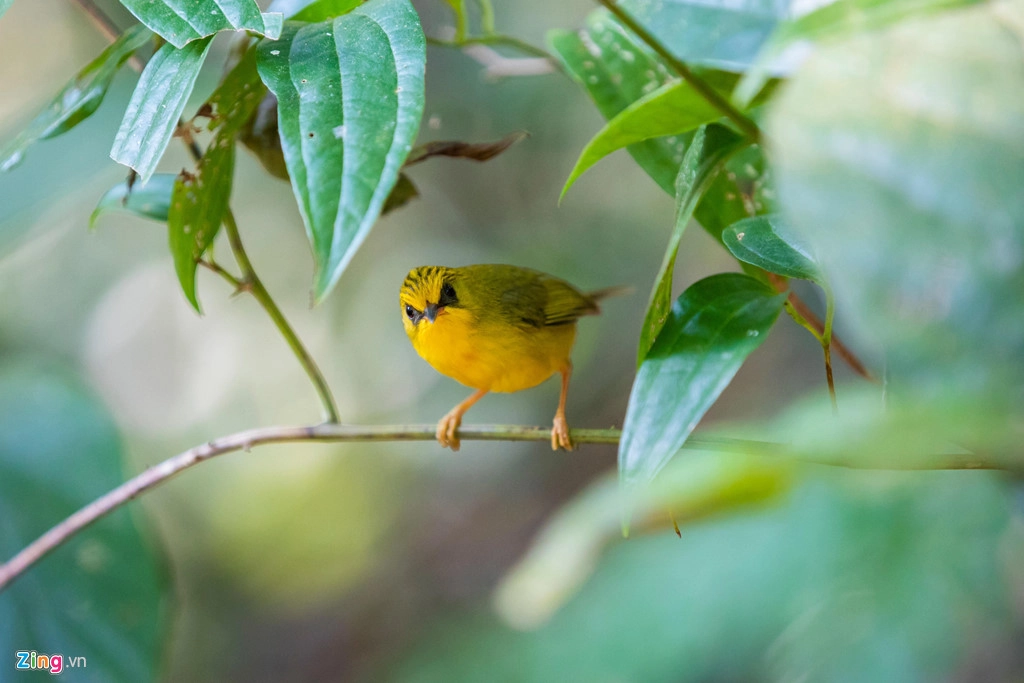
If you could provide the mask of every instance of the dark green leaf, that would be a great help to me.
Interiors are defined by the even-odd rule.
[[[581,153],[562,190],[562,197],[579,177],[595,163],[609,154],[623,147],[655,137],[676,136],[692,131],[701,125],[721,118],[722,113],[684,81],[672,81],[632,104],[609,121],[605,126],[587,145]],[[729,93],[739,78],[735,75],[722,72],[707,72],[701,76],[719,92]]]
[[[786,295],[777,293],[766,285],[746,275],[726,273],[709,277],[692,285],[680,296],[638,372],[631,392],[619,450],[619,480],[628,485],[649,482],[680,448],[701,418],[729,383],[748,355],[762,343],[782,308]]]
[[[28,126],[21,134],[0,150],[0,171],[8,171],[20,162],[26,149],[37,140],[51,138],[66,132],[91,115],[98,108],[119,68],[139,49],[149,42],[153,34],[143,26],[137,25],[128,30],[76,75],[53,99],[50,103]]]
[[[780,214],[753,217],[739,221],[725,230],[722,236],[724,244],[738,260],[782,276],[809,280],[827,288],[827,282],[809,249],[792,229]]]
[[[196,310],[200,311],[196,290],[196,272],[199,260],[214,241],[229,205],[232,188],[236,134],[250,119],[266,92],[258,77],[255,50],[248,50],[207,101],[212,126],[216,133],[199,163],[195,174],[184,172],[179,175],[174,187],[168,221],[169,244],[179,282],[186,297]]]
[[[284,157],[278,123],[278,100],[272,93],[268,93],[260,103],[256,111],[239,133],[239,139],[257,158],[266,171],[276,178],[288,181],[289,177]]]
[[[623,0],[622,6],[678,58],[687,63],[742,72],[750,65],[778,24],[789,16],[792,0]]]
[[[174,132],[181,114],[194,86],[196,78],[210,48],[211,39],[193,41],[180,50],[166,43],[148,63],[134,91],[116,136],[110,156],[116,161],[137,170],[144,183],[151,176]]]
[[[170,208],[171,196],[176,178],[175,174],[154,174],[147,183],[137,183],[129,190],[127,181],[120,183],[107,191],[99,201],[90,218],[90,229],[94,228],[99,217],[111,211],[125,211],[141,217],[161,222],[166,222]]]
[[[395,185],[392,189],[386,201],[382,210],[382,214],[386,214],[403,206],[413,199],[419,196],[418,190],[406,174],[400,173],[397,181]]]
[[[440,156],[455,158],[463,158],[481,162],[489,160],[500,154],[516,143],[528,137],[528,133],[521,131],[517,131],[506,136],[500,140],[490,143],[468,143],[460,141],[435,141],[419,146],[412,150],[407,159],[405,166],[407,167],[425,160],[431,157]]]
[[[328,20],[347,13],[362,3],[364,0],[274,0],[268,8],[268,12],[277,12],[282,14],[287,20],[302,21],[313,23]]]
[[[363,0],[318,0],[309,4],[289,18],[298,21],[303,21],[313,23],[335,18],[346,14],[356,7],[363,3]]]
[[[264,41],[258,46],[259,73],[278,99],[278,117],[284,154],[293,187],[312,244],[317,270],[314,292],[318,301],[324,297],[339,277],[379,215],[417,135],[424,103],[425,42],[416,12],[407,0],[373,0],[332,21],[308,25],[288,24],[280,41]]]
[[[246,30],[272,38],[279,37],[282,25],[282,16],[276,13],[263,14],[254,0],[188,0],[187,4],[177,0],[121,0],[122,4],[144,24],[160,35],[169,43],[178,48],[183,48],[187,43],[209,37],[222,30]]]
[[[234,162],[234,144],[232,136],[222,134],[217,135],[201,160],[195,175],[185,172],[179,175],[174,187],[168,221],[169,246],[174,259],[175,269],[184,294],[197,312],[201,312],[196,293],[195,278],[199,260],[213,242],[229,204]]]
[[[815,250],[853,326],[883,343],[893,381],[928,392],[1008,391],[1020,411],[1019,388],[1024,380],[1024,233],[1024,32],[1024,3],[1016,0],[907,20],[888,29],[818,48],[776,103],[768,127],[775,151],[781,208]]]
[[[552,48],[570,75],[586,90],[605,119],[613,118],[636,101],[670,82],[671,78],[666,66],[645,46],[602,9],[591,13],[587,18],[585,27],[578,32],[553,31],[548,35]],[[639,165],[669,194],[674,193],[674,180],[691,135],[651,139],[629,145],[627,149]]]
[[[245,51],[208,99],[200,111],[210,118],[210,129],[225,129],[234,134],[247,125],[256,108],[267,93],[266,88],[261,81],[257,69],[255,48],[250,48]]]
[[[717,174],[725,161],[744,142],[742,137],[723,126],[711,125],[698,130],[682,162],[676,181],[676,201],[675,224],[661,267],[655,279],[655,283],[641,332],[638,351],[638,365],[644,360],[669,314],[672,298],[673,271],[681,238],[698,202],[711,181]]]
[[[766,83],[774,64],[786,49],[798,43],[813,43],[841,38],[856,33],[880,29],[913,16],[976,3],[981,0],[838,0],[779,25],[737,87],[734,99],[741,104],[751,101]]]
[[[40,561],[0,595],[0,640],[8,650],[3,659],[12,658],[15,648],[63,655],[64,673],[68,679],[98,681],[153,681],[161,653],[165,592],[163,576],[149,543],[141,536],[128,509],[121,509],[99,520]],[[59,521],[123,482],[121,442],[111,417],[76,379],[20,357],[0,368],[0,558],[6,560]],[[70,667],[70,657],[83,657],[87,668],[76,672]],[[16,680],[20,674],[3,675],[4,680]],[[3,666],[13,672],[13,658]]]

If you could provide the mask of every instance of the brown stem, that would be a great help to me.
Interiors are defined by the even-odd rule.
[[[834,333],[831,337],[831,346],[853,371],[865,379],[874,383],[878,383],[877,379],[868,371],[859,359]],[[819,341],[824,333],[825,326],[823,322],[795,292],[791,292],[787,300],[788,304],[816,331]],[[770,273],[766,273],[769,281],[776,290],[780,292],[786,291],[788,284],[786,278]],[[831,378],[831,365],[829,360],[827,372]]]
[[[841,340],[838,336],[833,335],[831,342],[832,347],[854,372],[870,382],[879,383],[878,379],[868,371],[859,359]],[[821,334],[824,330],[824,324],[821,320],[797,294],[791,292],[789,301],[798,312]]]

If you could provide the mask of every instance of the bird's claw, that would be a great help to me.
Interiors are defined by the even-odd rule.
[[[436,438],[442,447],[451,448],[452,451],[459,451],[461,443],[456,433],[461,423],[461,415],[453,411],[445,415],[438,423],[436,433]]]
[[[557,451],[560,447],[567,451],[574,451],[574,446],[571,440],[568,424],[563,414],[556,414],[553,423],[551,434],[551,440],[552,450]]]

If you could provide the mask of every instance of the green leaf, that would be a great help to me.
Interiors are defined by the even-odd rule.
[[[655,283],[642,327],[638,351],[638,365],[644,360],[669,314],[672,298],[673,271],[681,238],[701,197],[711,181],[718,173],[727,158],[744,143],[741,136],[722,126],[710,125],[698,130],[682,162],[676,181],[676,201],[675,224],[661,267],[655,279]]]
[[[216,132],[199,163],[195,174],[182,171],[174,185],[168,221],[169,244],[179,282],[186,297],[197,311],[201,312],[196,291],[196,273],[199,260],[214,241],[230,203],[234,166],[236,134],[250,119],[266,92],[258,78],[255,49],[246,52],[207,101],[211,124]]]
[[[288,20],[301,21],[313,23],[335,18],[349,12],[356,7],[362,4],[363,0],[274,0],[268,8],[268,12],[279,12]]]
[[[552,31],[548,39],[553,51],[570,75],[591,97],[601,114],[607,119],[613,118],[636,101],[672,81],[665,64],[603,9],[591,13],[587,18],[585,27],[578,32]],[[661,187],[670,194],[674,194],[674,180],[691,135],[651,139],[628,145],[627,149],[637,163]]]
[[[809,280],[827,288],[827,283],[808,246],[797,236],[784,218],[778,214],[753,217],[739,221],[725,230],[722,235],[724,244],[738,260],[782,276]]]
[[[263,14],[254,0],[187,0],[187,4],[182,0],[121,0],[122,4],[143,23],[175,47],[183,49],[188,43],[202,39],[224,30],[246,30],[271,38],[279,37],[282,26],[282,16],[276,13]]]
[[[770,173],[770,169],[766,163],[763,149],[758,145],[750,145],[728,158],[724,171],[715,178],[699,203],[694,215],[704,229],[718,241],[722,243],[722,232],[729,226],[742,219],[772,211],[775,205]]]
[[[278,118],[283,149],[292,185],[312,244],[317,270],[314,291],[320,301],[336,282],[377,219],[417,135],[424,103],[425,41],[417,14],[408,0],[373,0],[332,21],[308,25],[288,24],[280,41],[263,41],[258,48],[259,74],[278,99]]]
[[[634,17],[679,59],[690,64],[742,72],[751,64],[777,25],[789,16],[792,0],[623,0],[622,7]]]
[[[200,111],[210,119],[209,129],[227,130],[232,136],[249,123],[251,116],[267,93],[267,89],[261,81],[257,69],[255,47],[245,51],[204,104]]]
[[[196,310],[201,313],[196,293],[196,272],[199,260],[213,242],[229,205],[234,164],[234,143],[231,135],[218,134],[201,160],[196,175],[183,171],[175,183],[171,201],[171,208],[168,218],[169,245],[174,261],[176,274],[185,296]]]
[[[120,509],[94,523],[35,565],[0,594],[0,640],[8,650],[5,659],[13,656],[14,648],[64,655],[64,673],[72,672],[70,657],[84,657],[87,669],[68,678],[109,681],[153,681],[159,663],[166,621],[162,604],[167,598],[163,572],[149,542],[140,534],[128,509]],[[7,560],[58,522],[123,482],[121,441],[111,417],[75,377],[20,356],[0,366],[0,558]]]
[[[403,206],[413,199],[420,195],[416,187],[405,173],[400,173],[399,177],[395,185],[392,189],[382,209],[382,215],[389,213]]]
[[[562,190],[561,198],[579,177],[595,163],[609,154],[623,147],[655,137],[677,136],[695,129],[701,125],[721,118],[722,113],[684,81],[673,81],[635,102],[609,121],[604,127],[587,145],[581,153]],[[736,75],[720,72],[707,72],[700,76],[719,92],[728,93],[739,79]]]
[[[882,29],[909,17],[977,3],[981,0],[837,0],[806,14],[784,22],[779,25],[737,87],[733,99],[741,105],[751,101],[766,83],[774,65],[787,49],[799,43],[810,44],[839,39],[857,33]]]
[[[25,130],[12,141],[0,149],[0,172],[10,170],[22,160],[25,150],[38,140],[50,138],[65,133],[93,114],[100,105],[114,77],[122,65],[139,49],[148,43],[154,34],[143,26],[136,25],[126,31],[74,77],[29,124]]]
[[[779,98],[767,122],[772,141],[782,210],[817,253],[853,328],[883,344],[892,381],[906,390],[932,395],[1007,392],[1009,406],[1020,415],[1019,387],[1024,380],[1024,194],[1024,28],[1024,1],[994,3],[905,21],[888,29],[819,48]]]
[[[619,451],[619,478],[626,485],[648,483],[680,448],[701,418],[729,383],[748,355],[761,344],[781,310],[787,294],[779,294],[761,282],[743,274],[725,273],[706,278],[692,285],[680,296],[638,372],[630,396]]]
[[[291,19],[313,23],[335,18],[346,14],[363,3],[363,0],[319,0],[311,3],[295,14]]]
[[[132,96],[116,136],[110,155],[112,159],[136,170],[144,182],[152,175],[175,130],[211,44],[210,38],[190,43],[180,50],[167,43],[157,51],[144,70]]]
[[[137,216],[166,223],[170,207],[171,196],[176,178],[175,174],[155,174],[144,184],[138,183],[129,188],[127,181],[115,185],[102,196],[90,217],[89,228],[94,229],[100,216],[111,211],[125,211]]]

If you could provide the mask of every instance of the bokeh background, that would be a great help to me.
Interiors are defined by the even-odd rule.
[[[468,443],[455,455],[431,443],[278,446],[234,454],[193,469],[134,504],[134,517],[163,556],[171,599],[166,603],[158,678],[170,681],[389,680],[444,681],[1019,680],[1024,670],[1024,581],[1019,500],[1006,480],[983,473],[905,475],[809,470],[795,491],[770,505],[692,521],[677,539],[669,526],[614,546],[576,596],[539,631],[517,632],[493,609],[494,590],[557,509],[616,466],[614,447],[586,446],[565,455],[538,444]],[[404,274],[415,265],[508,262],[554,273],[586,289],[629,284],[634,295],[609,301],[602,316],[581,322],[568,414],[573,427],[621,426],[635,367],[636,343],[650,288],[672,226],[673,203],[622,151],[597,165],[557,204],[558,193],[579,151],[603,121],[582,90],[561,74],[487,80],[479,63],[457,51],[431,47],[428,54],[427,102],[420,140],[487,141],[521,129],[531,136],[487,164],[441,159],[410,170],[422,196],[379,222],[328,300],[311,309],[312,258],[290,187],[266,174],[247,152],[238,157],[233,204],[248,251],[265,283],[316,357],[334,391],[345,423],[432,423],[469,391],[436,373],[416,355],[403,333],[396,296]],[[205,271],[198,276],[204,315],[197,316],[179,291],[162,226],[127,215],[107,214],[90,233],[87,220],[98,198],[126,174],[106,156],[136,76],[126,68],[96,115],[64,137],[31,147],[22,166],[0,177],[0,367],[64,373],[113,418],[124,455],[124,477],[218,435],[260,425],[309,423],[320,416],[315,395],[285,344],[257,304]],[[65,0],[19,0],[0,21],[0,140],[14,135],[78,69],[106,45],[81,11]],[[785,316],[707,416],[701,428],[774,417],[795,401],[826,402],[820,347]],[[541,46],[550,28],[575,28],[594,7],[586,0],[524,0],[496,6],[499,30]],[[558,398],[556,380],[517,395],[490,395],[470,412],[467,422],[549,425]],[[735,262],[695,225],[685,236],[676,269],[676,291],[709,274],[736,269]],[[441,35],[451,20],[443,2],[416,1],[428,35]],[[215,87],[219,73],[211,68],[201,77],[187,115]],[[173,173],[189,163],[181,146],[172,145],[161,169]],[[837,364],[839,397],[862,383]],[[112,2],[100,2],[125,26],[131,19]],[[215,43],[211,66],[228,50],[223,36]],[[64,476],[74,477],[77,465],[69,453]]]

